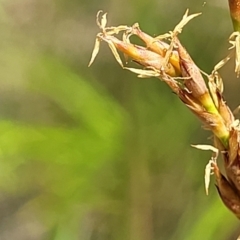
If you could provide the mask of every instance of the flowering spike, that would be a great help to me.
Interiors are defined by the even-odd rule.
[[[122,25],[117,27],[106,27],[107,22],[106,13],[100,17],[100,11],[97,16],[97,23],[101,31],[97,36],[89,66],[91,65],[99,51],[100,41],[106,42],[109,46],[115,58],[122,68],[137,74],[140,77],[157,77],[167,84],[171,89],[179,98],[204,124],[204,128],[212,131],[214,146],[196,145],[195,147],[204,150],[209,150],[213,151],[213,155],[205,169],[205,188],[207,194],[209,186],[211,173],[215,175],[217,188],[220,196],[225,205],[240,219],[240,124],[235,119],[232,112],[227,105],[222,96],[223,90],[223,83],[218,71],[231,58],[232,52],[224,59],[217,64],[210,75],[206,74],[197,67],[188,53],[178,39],[178,35],[189,21],[200,14],[188,15],[188,9],[181,21],[174,29],[174,30],[156,37],[152,37],[141,30],[137,23],[130,27]],[[232,45],[231,49],[235,47],[236,57],[236,72],[240,74],[240,32],[234,32],[229,41]],[[126,67],[121,58],[120,53],[127,57],[131,58],[133,62],[138,63],[141,68]],[[227,178],[221,174],[216,161],[219,152],[222,154]],[[136,36],[144,42],[146,46],[140,46],[132,43],[131,39],[132,34]],[[115,35],[121,33],[122,35],[122,40],[118,39]],[[202,73],[206,76],[207,81],[204,80]],[[236,2],[240,1],[229,0],[230,3]]]

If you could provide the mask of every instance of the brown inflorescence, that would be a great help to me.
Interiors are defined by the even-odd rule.
[[[217,70],[223,66],[229,59],[228,57],[215,66],[214,70],[210,75],[206,74],[204,79],[202,72],[194,62],[179,40],[178,35],[186,23],[200,14],[188,15],[188,10],[180,23],[170,32],[156,37],[152,37],[141,30],[137,23],[132,26],[106,27],[106,15],[105,13],[99,21],[99,13],[97,17],[97,23],[102,31],[97,36],[91,60],[89,66],[93,62],[99,50],[100,42],[105,41],[109,46],[116,60],[122,67],[135,73],[140,77],[156,77],[164,81],[179,98],[201,121],[206,129],[212,131],[214,138],[213,146],[207,147],[202,145],[197,147],[203,150],[214,150],[214,155],[206,168],[205,182],[207,191],[211,172],[215,174],[217,188],[220,196],[225,205],[240,219],[240,170],[239,121],[235,119],[230,109],[227,105],[222,96],[223,88],[223,84],[220,76]],[[216,164],[217,152],[222,153],[227,177],[221,173]],[[140,65],[140,68],[134,68],[126,66],[123,62],[119,52],[132,59],[132,61]],[[129,40],[133,34],[143,41],[144,46],[134,44]],[[115,36],[122,32],[122,40]]]

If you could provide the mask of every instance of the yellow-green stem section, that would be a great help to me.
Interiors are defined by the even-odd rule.
[[[232,18],[232,20],[234,31],[236,31],[240,32],[240,22]]]
[[[228,132],[228,136],[223,137],[220,139],[224,147],[227,149],[229,148],[229,134]]]
[[[213,117],[216,123],[216,126],[213,126],[212,130],[214,134],[222,143],[226,149],[228,149],[229,143],[229,132],[227,128],[224,123],[224,121],[222,117],[219,113],[209,93],[210,92],[207,92],[199,98],[199,100],[202,104],[206,111],[213,114]]]
[[[199,97],[199,101],[201,102],[203,106],[206,110],[207,112],[215,114],[219,114],[218,110],[215,105],[208,91],[206,93]]]
[[[226,150],[228,149],[229,145],[229,137],[230,135],[228,129],[226,127],[220,114],[216,114],[214,117],[219,121],[216,121],[216,125],[214,126],[212,126],[212,130],[214,134],[222,143]]]

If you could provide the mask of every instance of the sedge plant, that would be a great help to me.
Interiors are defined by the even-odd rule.
[[[122,68],[135,73],[140,77],[155,77],[166,83],[188,109],[199,118],[205,128],[213,133],[213,142],[211,146],[207,145],[195,145],[194,147],[204,150],[210,150],[213,152],[212,157],[206,167],[205,172],[205,186],[207,194],[211,175],[215,174],[216,185],[219,195],[226,207],[230,210],[240,219],[240,123],[223,99],[223,81],[218,71],[231,57],[235,55],[236,69],[236,74],[239,75],[240,71],[240,5],[240,1],[229,0],[230,11],[235,32],[230,36],[229,41],[231,45],[229,55],[218,63],[210,74],[204,73],[194,62],[179,40],[178,36],[188,22],[199,15],[200,13],[189,15],[187,10],[182,19],[173,30],[165,34],[155,37],[153,37],[142,31],[137,23],[132,26],[127,26],[107,27],[107,14],[100,11],[97,15],[97,21],[100,31],[97,35],[93,52],[89,65],[92,64],[99,51],[100,45],[102,41],[108,44],[116,60]],[[122,58],[119,53],[136,63],[141,67],[137,68],[128,67],[123,63]],[[219,169],[217,163],[217,158],[221,154],[224,164],[226,176]],[[137,45],[130,41],[133,34],[143,41],[143,46]],[[122,36],[120,40],[119,35]]]

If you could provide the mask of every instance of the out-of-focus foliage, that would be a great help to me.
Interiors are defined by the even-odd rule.
[[[186,9],[190,7],[190,12],[203,12],[202,16],[189,23],[185,28],[180,38],[199,66],[206,71],[210,71],[213,67],[227,52],[227,39],[232,30],[226,1],[210,1],[205,3],[187,0],[183,1],[140,1],[134,0],[130,1],[42,0],[2,0],[0,7],[0,62],[1,79],[0,100],[0,239],[37,240],[73,240],[77,239],[92,240],[114,240],[195,239],[232,239],[237,236],[237,220],[222,204],[213,185],[210,190],[210,196],[205,196],[203,178],[204,168],[211,154],[192,149],[189,144],[209,143],[208,133],[202,130],[199,123],[162,82],[155,79],[137,79],[135,75],[121,69],[116,63],[107,47],[101,46],[100,53],[92,67],[87,69],[95,37],[98,30],[95,21],[96,12],[101,9],[108,12],[109,25],[130,24],[138,22],[143,30],[153,35],[158,35],[172,29],[178,23]],[[222,72],[226,86],[226,98],[234,108],[239,104],[239,80],[234,80],[234,67],[230,63]]]

